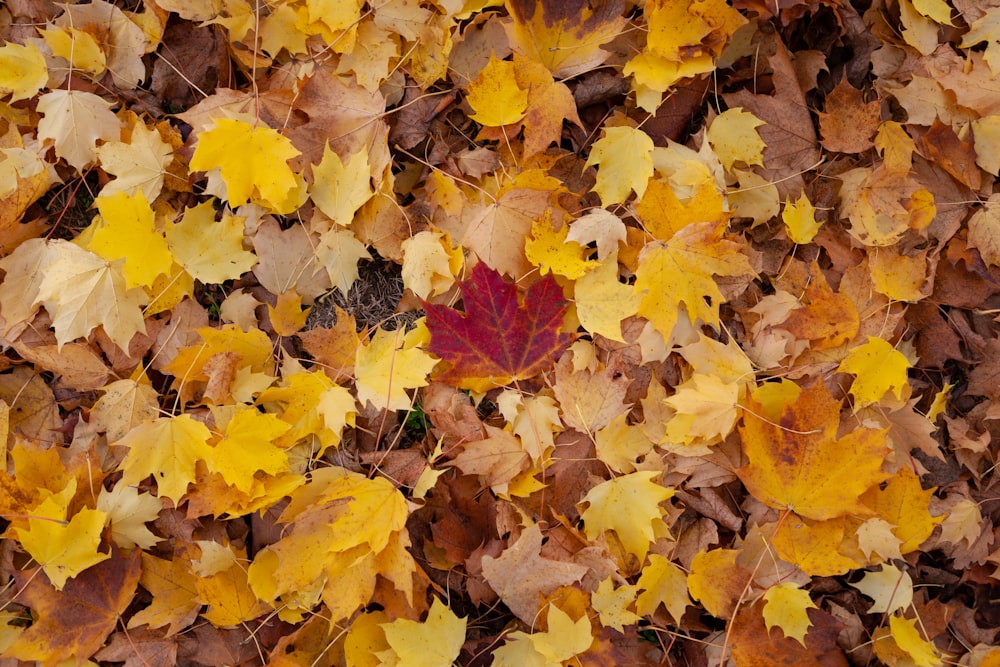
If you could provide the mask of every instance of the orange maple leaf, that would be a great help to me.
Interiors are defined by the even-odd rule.
[[[860,502],[860,495],[889,476],[880,469],[889,451],[886,441],[886,430],[859,428],[841,438],[837,438],[841,403],[832,397],[822,381],[804,389],[795,402],[786,406],[774,422],[763,418],[766,409],[751,398],[740,432],[749,464],[736,472],[752,495],[771,507],[789,509],[806,518],[824,520],[849,514],[870,515],[872,510]]]

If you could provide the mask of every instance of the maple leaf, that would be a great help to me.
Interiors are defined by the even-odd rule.
[[[636,277],[635,290],[643,295],[638,314],[649,320],[668,341],[678,320],[678,309],[683,305],[690,319],[714,326],[718,325],[718,308],[725,299],[712,275],[741,277],[755,275],[739,244],[721,238],[715,223],[698,223],[689,225],[678,231],[666,244],[655,242],[647,244],[640,255]]]
[[[87,508],[81,509],[66,522],[68,498],[61,494],[48,497],[32,510],[27,529],[15,528],[21,545],[41,567],[57,590],[63,590],[67,580],[77,576],[89,568],[109,558],[108,554],[98,552],[106,516],[104,512]],[[77,487],[73,481],[72,491]]]
[[[176,506],[187,490],[188,484],[195,480],[195,462],[211,459],[213,450],[207,443],[211,435],[207,427],[187,414],[181,414],[175,417],[165,417],[140,424],[115,444],[130,448],[119,468],[124,472],[121,484],[134,485],[151,475],[156,479],[158,496],[170,498]]]
[[[581,501],[590,505],[580,514],[585,526],[585,531],[589,539],[593,540],[606,531],[613,530],[627,552],[636,556],[640,563],[645,559],[650,544],[658,537],[667,535],[667,527],[663,520],[666,511],[659,504],[675,495],[674,490],[651,481],[660,474],[654,471],[641,471],[618,477],[595,486]]]
[[[23,45],[11,41],[0,47],[0,91],[11,94],[11,102],[32,98],[48,81],[48,72],[44,56],[35,45],[30,43]]]
[[[170,273],[173,258],[162,234],[156,231],[153,211],[141,189],[133,195],[119,192],[106,197],[100,197],[95,201],[104,224],[97,223],[87,248],[109,261],[124,259],[124,267],[122,271],[129,289],[140,286],[151,287],[158,276]]]
[[[96,161],[95,147],[98,141],[108,142],[120,140],[120,121],[110,109],[111,105],[95,94],[79,91],[54,90],[38,98],[37,109],[43,116],[38,123],[38,139],[44,143],[52,142],[58,156],[77,169],[82,170]]]
[[[616,588],[611,576],[601,581],[596,591],[591,594],[591,604],[598,613],[602,625],[623,632],[624,626],[638,623],[640,616],[629,608],[636,601],[637,585],[624,584]]]
[[[636,613],[642,616],[652,616],[661,604],[665,607],[675,621],[680,622],[686,608],[691,602],[688,593],[687,574],[678,566],[662,555],[649,553],[648,564],[642,570],[636,586],[641,592],[635,599]]]
[[[474,267],[468,280],[459,283],[465,310],[464,314],[442,305],[424,303],[431,338],[428,350],[450,364],[437,378],[460,387],[481,390],[536,376],[549,368],[571,341],[573,336],[561,331],[566,304],[561,289],[551,276],[546,276],[527,289],[523,302],[519,302],[515,285],[504,281],[500,274],[481,263]]]
[[[73,69],[83,70],[96,79],[100,77],[106,70],[106,57],[96,39],[87,32],[73,28],[39,30],[42,37],[55,55],[67,61]]]
[[[838,439],[840,403],[831,397],[821,380],[804,389],[795,402],[785,406],[778,419],[773,422],[757,415],[766,414],[763,406],[751,399],[740,433],[749,464],[736,472],[752,495],[771,507],[791,510],[804,517],[821,520],[852,514],[866,515],[871,511],[860,502],[860,495],[889,476],[881,471],[881,465],[889,451],[885,440],[886,430],[859,428]]]
[[[520,667],[524,665],[561,665],[572,658],[587,651],[593,642],[592,627],[588,617],[585,613],[576,621],[568,614],[555,605],[549,605],[546,619],[547,631],[528,634],[520,631],[509,633],[506,637],[507,643],[494,652],[493,667]],[[541,656],[541,661],[537,660],[534,656]]]
[[[558,78],[569,78],[601,65],[611,55],[599,47],[615,38],[626,25],[625,3],[615,0],[595,4],[588,0],[545,0],[536,3],[532,0],[505,0],[511,21],[502,23],[514,51],[545,65]]]
[[[321,162],[312,166],[313,183],[309,190],[311,197],[321,211],[337,224],[345,226],[350,224],[357,210],[374,195],[370,182],[371,178],[367,148],[363,147],[344,161],[326,143]]]
[[[238,278],[257,263],[257,256],[243,248],[244,232],[243,218],[227,213],[223,213],[221,221],[216,222],[212,202],[208,201],[185,210],[180,222],[166,225],[165,235],[168,246],[174,257],[193,278],[207,284],[219,283]]]
[[[137,333],[146,331],[141,307],[147,300],[145,293],[137,288],[129,289],[123,274],[124,260],[108,261],[95,254],[67,241],[57,240],[50,242],[45,252],[52,258],[38,287],[35,303],[42,303],[53,319],[52,323],[59,346],[71,340],[88,335],[100,325],[116,345],[123,350],[127,350],[131,339]]]
[[[109,557],[69,583],[60,591],[54,590],[44,574],[19,572],[14,575],[18,583],[19,599],[35,611],[37,618],[3,653],[5,657],[27,661],[37,661],[46,666],[59,664],[91,655],[101,647],[131,603],[136,592],[141,570],[139,549],[134,550],[126,557],[116,548]]]
[[[900,660],[904,660],[918,667],[939,667],[944,664],[936,646],[922,637],[921,632],[917,627],[917,620],[893,614],[889,618],[889,628],[880,628],[873,633],[875,654],[883,661],[888,664],[900,664]]]
[[[786,582],[770,587],[764,595],[765,604],[763,608],[763,614],[765,625],[769,630],[775,626],[780,627],[786,637],[795,639],[805,646],[805,637],[809,627],[812,623],[807,614],[807,608],[818,608],[812,601],[808,592],[791,582]]]
[[[287,453],[272,443],[292,427],[272,414],[263,414],[254,409],[245,409],[234,414],[226,426],[223,438],[212,448],[209,463],[210,469],[220,473],[227,483],[245,492],[251,491],[254,474],[258,471],[274,476],[289,469]]]
[[[578,278],[574,285],[574,298],[577,316],[583,328],[594,334],[599,334],[606,338],[624,343],[625,341],[621,331],[622,321],[638,312],[642,297],[630,286],[619,281],[618,253],[616,249],[596,267]]]
[[[604,136],[592,145],[587,165],[599,164],[597,179],[593,189],[599,195],[604,206],[623,203],[634,190],[637,198],[641,199],[654,172],[652,156],[654,145],[650,136],[641,130],[625,126],[605,128]]]
[[[479,73],[476,79],[470,83],[467,101],[475,113],[470,117],[484,126],[500,127],[515,123],[524,117],[528,101],[528,90],[520,88],[515,78],[514,63],[497,59],[491,54],[489,62]]]
[[[908,388],[907,369],[911,366],[905,355],[897,350],[888,342],[870,335],[867,343],[854,347],[837,368],[838,372],[845,372],[857,375],[849,390],[855,401],[855,409],[879,402],[885,394],[891,390],[897,399],[902,399],[904,388]]]
[[[706,138],[726,170],[731,171],[734,164],[738,162],[746,166],[757,165],[764,166],[762,151],[767,147],[755,128],[766,123],[738,106],[727,110],[715,118],[706,133]]]
[[[912,579],[908,573],[900,570],[892,564],[883,563],[879,570],[866,572],[861,580],[851,585],[875,601],[873,606],[869,609],[869,613],[877,614],[884,613],[893,614],[897,611],[903,611],[909,607],[913,598],[913,584]]]
[[[141,190],[147,201],[154,201],[160,193],[164,182],[164,174],[172,161],[173,149],[169,143],[165,142],[155,127],[151,129],[139,121],[133,128],[129,142],[108,142],[97,147],[95,151],[103,170],[117,177],[101,189],[100,196],[104,197],[123,192],[129,194],[137,188]]]
[[[218,118],[214,127],[201,133],[189,164],[192,170],[206,171],[218,168],[227,187],[227,199],[231,207],[235,208],[253,200],[277,210],[299,183],[286,161],[301,154],[289,140],[270,127],[262,126],[256,127],[238,120]]]
[[[156,520],[163,506],[162,501],[148,493],[141,493],[134,487],[119,483],[110,491],[102,488],[97,500],[96,509],[106,514],[106,522],[110,524],[112,541],[120,548],[127,549],[137,546],[143,549],[149,549],[162,539],[150,531],[145,524]]]
[[[794,243],[806,244],[811,242],[823,223],[817,223],[815,219],[815,209],[803,192],[798,200],[793,203],[786,197],[782,214],[782,220],[785,225],[788,236]]]
[[[428,383],[427,374],[433,369],[437,362],[421,349],[413,345],[412,336],[403,336],[401,329],[394,332],[379,328],[367,345],[358,347],[355,360],[355,370],[358,399],[362,404],[369,402],[378,409],[400,410],[409,408],[411,400],[406,390],[424,386]]]
[[[588,571],[587,567],[575,563],[558,561],[543,557],[540,552],[543,540],[541,529],[535,524],[524,528],[516,541],[495,558],[488,555],[482,557],[483,574],[487,582],[517,617],[529,622],[536,617],[540,596],[549,594],[562,585],[569,585],[580,580]]]
[[[401,618],[389,623],[382,623],[381,627],[391,650],[375,653],[386,664],[403,664],[414,667],[436,667],[440,665],[451,664],[457,658],[465,640],[466,618],[458,618],[440,599],[434,598],[425,621],[419,622]]]

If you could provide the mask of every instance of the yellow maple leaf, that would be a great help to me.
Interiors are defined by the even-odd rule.
[[[270,611],[271,607],[257,598],[248,582],[245,551],[234,551],[231,547],[227,549],[232,555],[227,567],[218,570],[207,576],[196,576],[193,581],[200,600],[209,607],[201,615],[215,627],[225,628],[238,626],[256,618]]]
[[[636,599],[636,613],[642,616],[652,616],[661,603],[675,620],[679,624],[687,606],[691,603],[688,593],[687,574],[678,566],[662,555],[650,553],[648,564],[644,566],[635,587],[642,591]]]
[[[593,189],[599,195],[604,206],[623,203],[633,191],[641,199],[654,172],[652,155],[654,144],[650,136],[641,130],[626,126],[605,128],[603,137],[594,143],[586,164],[599,166],[596,183]]]
[[[457,659],[465,640],[467,618],[459,618],[439,599],[435,597],[424,621],[419,622],[403,618],[380,624],[390,649],[377,653],[384,664],[396,664],[411,667],[435,667],[451,664]]]
[[[875,654],[886,664],[911,664],[917,667],[939,667],[944,664],[936,646],[923,638],[917,628],[916,619],[910,619],[894,614],[889,617],[889,627],[876,630],[873,634]],[[906,663],[900,661],[905,659]]]
[[[666,512],[659,504],[675,495],[674,490],[651,481],[661,474],[655,471],[639,471],[603,482],[590,490],[581,502],[588,503],[588,507],[580,513],[584,522],[587,538],[593,540],[606,531],[614,531],[627,552],[636,556],[640,562],[644,560],[652,541],[668,534],[663,517]]]
[[[401,275],[405,286],[423,300],[446,291],[454,284],[455,278],[464,263],[462,249],[453,247],[449,235],[437,231],[423,230],[401,242],[403,257]]]
[[[289,140],[272,128],[262,125],[256,126],[237,120],[219,117],[212,128],[200,133],[190,164],[191,170],[206,171],[218,168],[227,187],[227,199],[232,209],[250,201],[259,203],[277,210],[301,183],[286,161],[301,154]]]
[[[811,608],[818,608],[811,599],[808,592],[800,588],[797,584],[790,582],[784,582],[770,587],[764,594],[765,604],[763,608],[764,623],[769,630],[776,626],[780,628],[786,637],[793,638],[805,646],[805,636],[812,623],[806,611]]]
[[[574,299],[577,315],[584,330],[621,342],[625,342],[621,330],[622,321],[637,313],[642,298],[632,287],[619,281],[618,254],[616,249],[595,268],[580,276],[576,281],[574,287]]]
[[[519,87],[515,77],[514,62],[499,60],[491,54],[490,60],[469,85],[467,100],[474,112],[470,117],[477,122],[488,127],[500,127],[515,123],[524,118],[528,102],[528,91]]]
[[[879,402],[887,392],[892,391],[897,399],[902,399],[904,390],[909,388],[907,372],[911,365],[905,355],[897,350],[888,342],[878,337],[868,336],[868,342],[852,348],[846,357],[837,368],[838,372],[853,373],[856,377],[850,389],[856,410],[862,407]]]
[[[726,170],[730,172],[734,164],[741,163],[746,166],[755,165],[763,166],[763,150],[767,147],[755,128],[766,123],[738,106],[727,110],[715,118],[706,132],[706,138]]]
[[[427,375],[438,362],[420,348],[407,345],[401,330],[394,331],[378,328],[369,343],[358,348],[355,361],[355,370],[358,401],[362,404],[369,402],[378,409],[401,410],[409,408],[411,400],[406,390],[428,385]]]
[[[293,373],[283,380],[282,386],[271,387],[259,394],[258,403],[266,405],[269,411],[278,413],[281,419],[292,426],[291,430],[277,438],[276,445],[285,448],[290,447],[300,440],[311,435],[317,439],[316,455],[320,457],[327,448],[339,445],[344,426],[353,426],[356,410],[355,399],[347,389],[335,384],[322,371]]]
[[[585,613],[576,621],[568,614],[555,605],[549,605],[546,618],[548,631],[529,633],[517,631],[508,634],[506,644],[494,652],[494,667],[521,667],[525,665],[561,665],[575,656],[585,652],[593,644],[592,628],[589,616]],[[539,656],[541,661],[531,656]]]
[[[55,55],[69,62],[71,68],[83,71],[97,79],[106,71],[107,64],[105,55],[94,36],[85,31],[69,27],[60,29],[55,28],[38,31]]]
[[[871,489],[862,498],[862,502],[876,512],[878,516],[894,526],[892,532],[900,541],[899,549],[903,555],[917,550],[923,542],[931,536],[935,526],[944,520],[944,516],[931,516],[929,511],[934,489],[923,489],[917,476],[909,467],[902,467],[884,486]]]
[[[368,159],[368,148],[363,145],[344,162],[326,143],[321,163],[312,166],[313,182],[309,189],[310,196],[321,211],[337,224],[346,226],[351,223],[357,210],[375,194],[371,186],[371,171]]]
[[[862,557],[856,560],[840,552],[845,540],[846,520],[842,517],[821,521],[809,521],[791,514],[782,524],[772,540],[775,550],[781,558],[795,565],[810,576],[831,576],[840,575],[867,564],[866,560]]]
[[[101,216],[88,244],[89,249],[108,260],[124,259],[123,273],[128,288],[141,286],[150,287],[158,276],[169,273],[173,264],[173,258],[163,235],[156,231],[153,211],[141,189],[131,195],[121,192],[105,197],[100,197],[95,201]]]
[[[567,240],[569,229],[568,225],[564,225],[558,230],[553,229],[550,208],[540,219],[532,222],[531,237],[525,242],[525,254],[528,260],[539,267],[540,274],[544,275],[550,272],[572,279],[580,278],[586,272],[596,266],[597,262],[584,259],[584,248],[576,242]]]
[[[740,382],[727,382],[714,375],[695,373],[691,378],[676,387],[675,393],[664,401],[677,412],[666,424],[665,442],[683,446],[676,448],[690,456],[692,446],[701,448],[721,442],[731,431],[738,417],[737,404],[744,385]]]
[[[876,290],[894,300],[901,301],[916,302],[928,295],[925,291],[927,280],[926,274],[928,267],[927,259],[928,251],[925,249],[911,256],[900,254],[898,246],[879,248],[869,256],[869,269],[871,273],[873,286]],[[973,221],[969,220],[969,237],[971,243],[973,234]]]
[[[206,284],[215,284],[238,278],[257,263],[257,256],[243,248],[244,232],[243,218],[227,213],[223,214],[221,221],[216,222],[214,208],[210,200],[185,210],[180,222],[167,224],[165,234],[168,246],[176,259],[192,277]]]
[[[134,485],[152,475],[157,483],[157,496],[171,498],[176,506],[182,496],[186,493],[188,484],[195,480],[195,464],[199,461],[211,460],[213,450],[207,443],[211,434],[206,426],[185,413],[174,417],[161,418],[140,424],[116,444],[130,448],[127,455],[118,468],[124,472],[121,484]]]
[[[803,191],[797,201],[792,203],[789,197],[786,198],[782,212],[782,220],[785,226],[789,239],[798,244],[807,244],[812,241],[822,224],[815,221],[815,209]]]
[[[510,20],[503,25],[514,52],[532,59],[544,65],[558,78],[570,78],[601,65],[611,54],[599,47],[611,41],[620,33],[627,23],[624,4],[617,0],[597,6],[585,1],[577,0],[540,4],[532,0],[505,0]]]
[[[46,254],[51,253],[52,263],[45,269],[35,302],[42,303],[53,319],[57,342],[60,347],[70,340],[88,336],[93,329],[101,325],[114,343],[126,351],[134,334],[146,331],[141,307],[148,299],[141,289],[129,289],[122,271],[124,260],[110,262],[68,241],[56,240],[48,243]]]
[[[11,102],[32,98],[48,81],[48,72],[46,62],[43,55],[34,44],[21,45],[14,42],[8,42],[0,48],[0,94],[11,93]]]
[[[275,333],[281,336],[290,336],[304,328],[311,308],[302,309],[302,296],[293,291],[287,291],[277,296],[276,306],[267,305],[270,320]]]
[[[605,627],[612,628],[619,632],[623,632],[625,626],[638,623],[640,616],[629,608],[636,602],[637,586],[630,584],[624,584],[617,587],[610,576],[600,582],[597,589],[591,595],[591,606],[598,612],[601,624]]]
[[[708,168],[701,163],[694,163],[690,176],[697,179],[692,196],[680,201],[670,182],[657,178],[650,180],[644,196],[635,204],[635,209],[645,228],[653,237],[662,241],[667,241],[680,229],[692,223],[707,222],[721,223],[728,220],[729,214],[725,209],[723,196],[717,189],[715,181]]]
[[[138,121],[133,128],[129,142],[107,142],[95,149],[103,170],[117,177],[102,188],[100,196],[104,197],[121,192],[132,193],[136,188],[140,188],[147,201],[152,202],[159,196],[164,182],[164,174],[172,161],[173,149],[169,143],[165,142],[156,128],[147,128],[144,123]]]
[[[107,516],[103,511],[85,508],[80,510],[66,522],[67,505],[76,487],[73,480],[69,492],[50,496],[32,510],[32,515],[28,520],[28,529],[14,528],[22,546],[41,567],[57,590],[62,590],[67,580],[76,576],[88,568],[110,557],[109,554],[97,552]]]
[[[700,321],[711,326],[719,325],[718,308],[725,300],[712,276],[749,276],[754,274],[747,257],[740,252],[742,245],[721,238],[716,223],[696,223],[679,230],[666,244],[657,242],[647,244],[640,255],[635,284],[636,291],[643,295],[638,314],[649,320],[665,339],[669,340],[678,319],[679,308],[683,306],[692,322]]]
[[[289,470],[288,456],[285,451],[274,445],[275,440],[289,430],[291,426],[274,415],[262,413],[255,409],[243,409],[234,414],[226,426],[224,436],[211,450],[211,454],[207,462],[210,470],[220,473],[227,483],[246,493],[251,490],[255,473],[259,471],[272,476]]]

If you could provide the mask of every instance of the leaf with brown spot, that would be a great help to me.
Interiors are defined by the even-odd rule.
[[[73,658],[80,659],[94,654],[113,630],[135,595],[141,571],[140,550],[136,549],[127,557],[115,547],[110,558],[90,568],[68,581],[61,592],[54,589],[45,574],[37,571],[15,573],[15,579],[22,590],[17,600],[31,607],[38,619],[14,641],[3,655],[21,660],[37,660],[45,667]]]

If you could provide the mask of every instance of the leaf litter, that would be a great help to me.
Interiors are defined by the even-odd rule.
[[[0,661],[16,664],[447,665],[996,665],[1000,617],[988,603],[1000,563],[996,461],[1000,275],[995,189],[1000,168],[995,4],[958,0],[798,1],[719,0],[274,2],[153,0],[62,5],[24,0],[0,8],[0,529]]]

